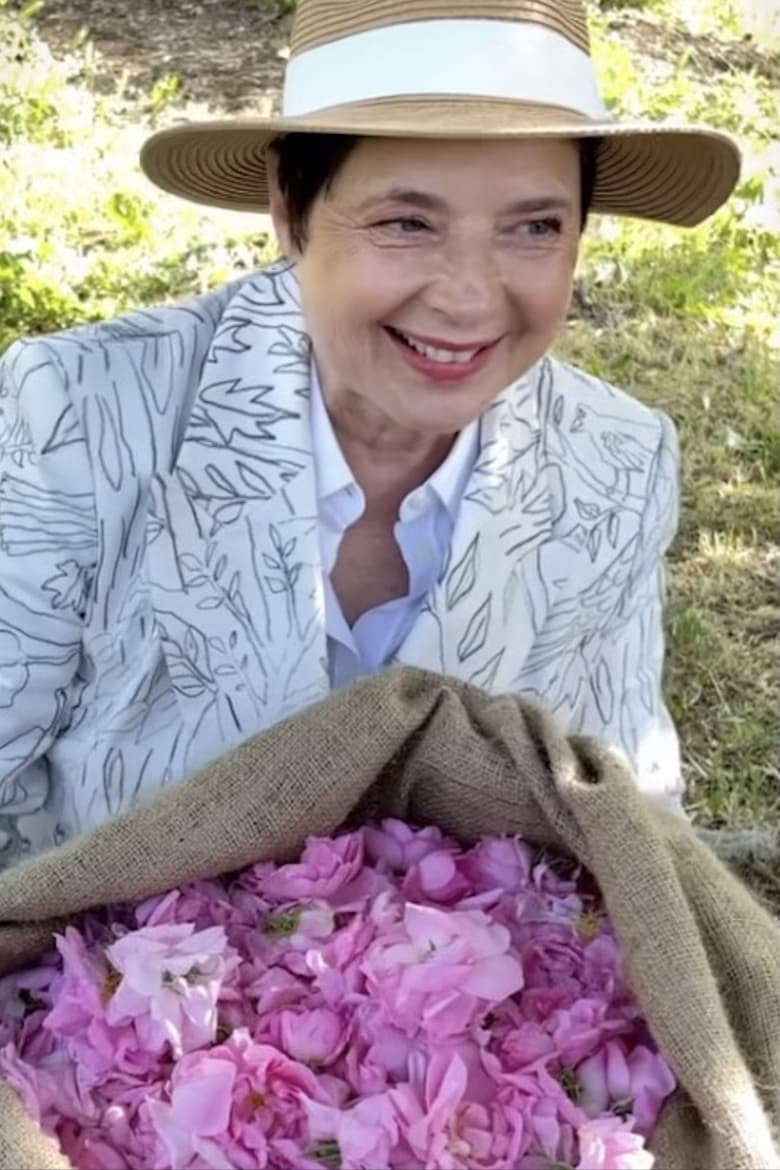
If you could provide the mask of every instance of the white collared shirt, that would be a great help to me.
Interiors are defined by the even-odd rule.
[[[360,676],[376,672],[389,662],[410,630],[430,589],[441,575],[459,507],[479,449],[479,420],[475,421],[459,433],[446,459],[427,481],[404,498],[393,532],[409,574],[409,594],[365,612],[350,629],[345,619],[330,580],[344,533],[362,516],[366,500],[344,456],[330,420],[317,374],[313,367],[311,391],[311,423],[319,512],[321,557],[325,574],[325,611],[330,679],[332,687],[341,688]]]

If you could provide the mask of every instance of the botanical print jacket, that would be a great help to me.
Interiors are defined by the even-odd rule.
[[[0,371],[0,865],[102,822],[282,718],[328,695],[328,676],[316,498],[309,419],[310,352],[293,265],[284,262],[191,302],[12,345]],[[677,448],[670,421],[607,384],[547,358],[499,397],[483,418],[480,451],[463,500],[444,571],[396,659],[456,675],[491,689],[541,695],[570,729],[605,734],[629,752],[650,792],[675,792],[679,783],[676,738],[661,700],[663,553],[677,526]]]

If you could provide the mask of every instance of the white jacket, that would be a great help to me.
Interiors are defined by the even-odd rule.
[[[94,826],[330,691],[309,409],[310,353],[293,266],[285,262],[196,300],[12,345],[0,368],[0,865]],[[680,793],[677,740],[661,699],[663,555],[676,528],[678,460],[674,429],[666,417],[577,369],[547,358],[499,397],[482,418],[480,451],[461,505],[444,571],[395,660],[457,675],[490,689],[541,695],[570,729],[606,735],[632,756],[643,787],[658,796]]]

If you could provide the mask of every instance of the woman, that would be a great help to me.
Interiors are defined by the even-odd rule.
[[[646,792],[674,802],[681,792],[676,738],[662,700],[662,559],[677,523],[677,452],[671,422],[618,390],[546,356],[566,316],[582,228],[589,210],[696,224],[728,198],[739,163],[732,141],[713,131],[619,126],[607,121],[593,76],[583,9],[573,0],[552,11],[530,0],[464,4],[441,20],[431,2],[300,0],[280,119],[176,126],[151,138],[141,157],[148,176],[170,192],[231,209],[271,209],[285,260],[190,303],[12,345],[1,367],[5,431],[0,488],[0,699],[5,714],[0,752],[0,820],[4,864],[92,827],[355,677],[401,662],[451,673],[493,690],[538,694],[571,729],[604,735],[628,751]]]

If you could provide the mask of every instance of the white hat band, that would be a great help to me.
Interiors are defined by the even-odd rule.
[[[444,94],[503,99],[568,108],[597,121],[606,115],[590,56],[562,35],[539,24],[498,20],[436,19],[380,27],[338,39],[291,56],[287,67],[283,102],[283,116],[302,116],[333,106],[391,97]]]

